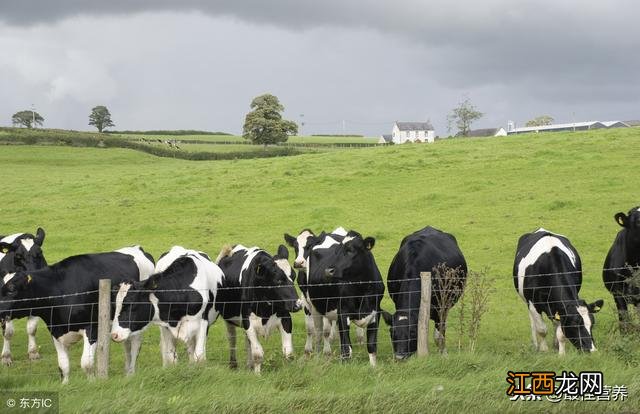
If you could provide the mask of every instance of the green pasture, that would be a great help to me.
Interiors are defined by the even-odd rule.
[[[225,367],[228,353],[224,325],[219,320],[209,332],[206,364],[190,367],[182,351],[179,367],[161,369],[157,328],[148,328],[135,376],[127,378],[122,375],[122,350],[113,343],[110,379],[87,381],[79,366],[81,343],[73,348],[70,385],[60,386],[54,348],[44,325],[39,326],[40,362],[27,362],[24,321],[15,322],[14,366],[0,369],[0,389],[59,391],[63,411],[81,412],[351,412],[607,412],[640,410],[640,338],[619,336],[612,298],[602,285],[601,268],[608,249],[619,228],[612,216],[639,204],[637,187],[640,129],[618,129],[587,132],[525,135],[496,138],[443,140],[430,145],[409,145],[314,153],[279,158],[197,162],[157,157],[131,150],[42,146],[0,146],[0,162],[5,172],[2,189],[0,234],[46,228],[45,253],[50,264],[76,253],[106,251],[138,243],[156,257],[174,244],[200,249],[215,257],[224,244],[258,245],[274,253],[286,232],[293,234],[304,228],[331,230],[340,225],[377,238],[373,253],[384,276],[403,236],[430,224],[455,235],[471,269],[486,271],[495,281],[474,354],[468,351],[468,337],[459,335],[458,306],[451,311],[447,333],[448,353],[399,363],[393,361],[388,329],[382,322],[379,332],[378,367],[369,368],[366,348],[354,346],[354,360],[342,364],[335,356],[302,356],[305,333],[302,313],[296,314],[294,330],[295,361],[281,361],[279,333],[263,342],[266,360],[261,377],[242,369],[232,371]],[[590,302],[603,297],[605,303],[593,331],[599,352],[587,356],[570,349],[565,357],[533,352],[527,310],[514,289],[511,275],[517,237],[540,226],[568,236],[581,254],[585,271],[581,296]],[[623,402],[584,402],[508,401],[506,371],[603,371],[605,384],[628,386],[628,399]],[[393,310],[392,301],[386,296],[382,307]],[[240,361],[245,351],[239,334]]]

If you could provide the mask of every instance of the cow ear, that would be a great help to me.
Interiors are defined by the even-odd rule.
[[[367,250],[371,250],[374,247],[375,243],[375,239],[372,237],[368,237],[364,239],[364,243],[365,247]]]
[[[596,313],[600,311],[604,303],[605,302],[601,299],[587,305],[587,307],[590,313]]]
[[[554,320],[559,321],[561,320],[561,316],[560,316],[559,312],[556,312],[554,316]]]
[[[0,243],[0,253],[1,253],[5,254],[9,252],[10,248],[10,245],[6,243]]]
[[[35,239],[34,240],[37,245],[41,247],[42,247],[45,237],[45,231],[41,228],[39,227],[37,230]]]
[[[294,242],[295,244],[296,238],[292,236],[287,233],[284,234],[284,239],[287,244],[291,247],[295,247]]]
[[[621,212],[620,212],[614,215],[615,220],[620,226],[624,227],[628,227],[628,218],[625,213]]]
[[[287,248],[283,245],[281,245],[278,247],[277,256],[280,258],[287,259],[288,261],[289,256],[289,252]]]
[[[388,312],[382,309],[380,310],[380,314],[381,314],[383,319],[388,326],[392,326],[392,319],[393,319],[392,315]]]

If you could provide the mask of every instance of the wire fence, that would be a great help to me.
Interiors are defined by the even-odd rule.
[[[333,293],[311,298],[314,306],[330,302],[337,308],[348,309],[352,356],[357,360],[366,358],[370,348],[367,344],[366,322],[378,322],[377,339],[379,357],[392,360],[397,358],[397,348],[412,353],[419,352],[417,343],[425,324],[420,322],[421,307],[425,307],[422,277],[386,281],[384,297],[402,295],[408,301],[403,305],[397,304],[392,329],[387,329],[381,313],[367,320],[372,304],[376,308],[381,295],[370,291],[381,285],[382,281],[352,281],[340,280],[300,285],[301,290],[313,292],[317,287]],[[278,365],[284,354],[300,357],[308,353],[318,354],[330,352],[336,360],[341,358],[339,322],[334,314],[324,315],[322,326],[316,328],[307,297],[299,296],[307,311],[291,312],[292,299],[277,298],[282,289],[292,289],[288,286],[217,287],[218,299],[224,291],[235,291],[239,296],[225,300],[216,300],[214,308],[221,311],[230,306],[235,309],[250,305],[241,299],[244,292],[252,291],[255,305],[259,305],[257,336],[267,364]],[[527,327],[527,314],[530,318],[532,335],[547,333],[518,296],[518,276],[504,275],[498,278],[515,280],[515,285],[495,284],[497,277],[470,271],[466,273],[454,272],[448,276],[437,272],[428,277],[431,282],[426,318],[444,321],[435,325],[434,339],[439,351],[447,349],[444,339],[453,336],[453,348],[462,349],[461,343],[466,341],[474,344],[466,349],[474,350],[482,317],[486,311],[490,297],[509,295],[522,303],[521,325]],[[49,331],[64,332],[86,329],[85,335],[94,336],[99,329],[99,290],[40,297],[11,299],[6,297],[0,300],[0,313],[11,318],[38,317],[44,320]],[[590,323],[576,309],[575,297],[567,294],[567,290],[577,292],[581,285],[570,281],[579,271],[524,275],[523,294],[542,306],[555,327],[560,324],[571,343],[568,332],[573,328],[580,330]],[[141,355],[146,364],[159,364],[159,349],[155,355],[150,355],[157,347],[157,309],[164,315],[173,315],[166,322],[175,326],[180,320],[180,310],[204,308],[213,304],[199,298],[158,303],[156,309],[144,294],[142,299],[126,302],[127,310],[119,317],[128,323],[148,325],[144,337]],[[14,354],[14,366],[2,369],[7,379],[47,376],[58,377],[56,352],[52,346],[43,345],[46,331],[40,322],[38,339],[43,361],[31,364],[24,356],[24,330],[13,329],[11,349],[4,347],[2,356],[5,363],[7,354]],[[230,353],[223,317],[219,316],[217,322],[212,325],[207,340],[206,359],[227,365]],[[167,296],[194,293],[194,288],[160,290],[156,289],[130,290],[130,294],[137,293]],[[106,332],[110,332],[118,285],[107,291],[110,301]],[[79,349],[72,352],[70,361],[74,375],[79,375],[77,354]],[[619,267],[604,270],[619,272],[638,272],[638,268]],[[242,338],[242,325],[235,315],[225,322],[240,328]],[[237,345],[239,359],[247,357],[244,345]],[[179,346],[179,359],[184,362],[188,359],[183,346]],[[110,369],[113,375],[118,375],[119,368],[112,363]],[[450,295],[455,284],[461,286],[457,295]],[[350,286],[349,294],[340,294],[339,289]],[[390,311],[393,306],[387,299],[383,308]],[[146,306],[146,313],[136,311],[137,306]],[[579,331],[577,341],[583,340],[584,331]],[[3,319],[4,334],[8,320]],[[287,333],[288,318],[292,327]],[[209,298],[207,290],[203,297]]]

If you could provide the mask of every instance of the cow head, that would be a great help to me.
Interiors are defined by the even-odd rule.
[[[580,351],[591,352],[596,350],[592,334],[592,330],[595,323],[595,319],[593,315],[599,311],[603,305],[604,300],[598,300],[594,303],[588,304],[583,300],[579,300],[576,306],[567,306],[565,314],[556,313],[554,319],[560,322],[564,336]]]
[[[47,266],[42,250],[42,245],[46,234],[42,228],[38,228],[35,237],[31,234],[26,233],[7,237],[0,239],[0,272],[5,273],[19,271],[23,270],[28,271],[35,270]]]
[[[614,217],[616,222],[621,226],[630,230],[640,230],[640,206],[632,208],[627,214],[622,212],[616,213]]]
[[[154,304],[154,300],[155,296],[153,292],[157,285],[157,279],[158,275],[154,275],[142,282],[130,281],[120,283],[118,291],[116,295],[116,307],[112,325],[111,336],[115,342],[121,342],[129,338],[130,336],[145,329],[151,322],[155,313]]]
[[[271,306],[274,312],[279,310],[293,312],[298,312],[301,308],[301,304],[293,283],[294,278],[293,271],[290,273],[286,272],[283,268],[291,269],[288,263],[288,251],[285,247],[281,245],[276,256],[273,257],[263,252],[255,257],[251,264],[253,276],[253,299],[259,302],[266,302]]]
[[[30,313],[30,309],[25,308],[26,304],[23,305],[21,301],[28,298],[33,297],[33,276],[29,273],[24,271],[20,271],[15,273],[6,274],[3,279],[4,284],[0,289],[0,319],[4,321],[7,317],[14,317],[16,312],[20,315],[20,311],[27,312],[25,316]]]
[[[356,271],[358,271],[364,267],[370,251],[375,246],[375,239],[371,237],[364,238],[358,233],[354,231],[350,231],[344,238],[341,243],[334,266],[325,269],[325,277],[338,280],[347,279]]]
[[[381,311],[384,320],[389,327],[393,350],[396,359],[402,360],[407,358],[416,352],[417,348],[417,317],[416,312],[399,310],[393,315],[386,311]]]
[[[308,229],[303,229],[297,237],[293,237],[287,233],[284,234],[284,241],[291,247],[293,247],[296,256],[294,262],[294,268],[299,269],[305,268],[307,260],[309,256],[310,249],[313,245],[311,242],[315,237],[314,233]]]

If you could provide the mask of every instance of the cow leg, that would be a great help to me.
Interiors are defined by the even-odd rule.
[[[349,333],[349,320],[348,316],[339,313],[337,322],[340,338],[341,359],[344,360],[350,359],[352,354],[352,350]]]
[[[194,361],[197,362],[206,361],[206,346],[208,326],[208,320],[203,319],[199,321],[199,325],[195,339]]]
[[[227,330],[227,337],[229,344],[229,351],[230,357],[229,364],[230,368],[235,369],[237,368],[236,347],[237,343],[236,338],[237,340],[236,333],[236,326],[230,323],[226,322],[225,321]]]
[[[62,343],[54,337],[52,337],[57,354],[58,360],[58,364],[61,377],[63,384],[67,384],[69,380],[70,365],[69,360],[68,350],[67,346]]]
[[[328,338],[329,342],[333,342],[336,338],[339,338],[337,325],[337,321],[335,320],[329,322],[331,326],[330,329],[330,333]]]
[[[556,327],[556,336],[558,344],[558,349],[559,355],[565,355],[565,350],[566,338],[563,332],[561,325],[558,323]]]
[[[30,360],[36,360],[40,359],[40,355],[38,351],[36,340],[36,335],[38,319],[39,318],[31,316],[32,317],[28,317],[26,329],[27,329],[28,341],[28,355]]]
[[[196,337],[194,336],[189,336],[188,338],[187,336],[185,343],[187,347],[187,353],[190,364],[196,362],[195,357]]]
[[[325,317],[322,318],[323,336],[323,353],[326,355],[331,355],[331,351],[332,331],[332,321]]]
[[[260,374],[261,369],[261,365],[263,361],[263,357],[264,353],[263,349],[258,339],[257,333],[254,324],[257,322],[251,317],[249,329],[246,330],[246,336],[249,343],[249,350],[248,354],[250,361],[250,367],[252,366],[255,373]]]
[[[305,323],[306,331],[305,354],[309,355],[313,353],[313,347],[314,327],[313,317],[309,314],[307,314],[307,310],[305,308]]]
[[[97,341],[91,344],[89,338],[86,333],[86,331],[82,331],[83,345],[83,350],[81,358],[81,366],[86,375],[90,378],[93,374],[93,371],[95,359],[95,351],[97,347]]]
[[[14,328],[12,320],[6,320],[3,331],[3,345],[1,357],[3,365],[9,366],[12,364],[11,347],[11,340],[14,334]]]
[[[161,341],[162,361],[163,367],[167,367],[171,365],[175,365],[177,363],[176,344],[176,340],[169,329],[170,328],[164,327],[160,327],[160,331]]]
[[[361,345],[365,344],[365,328],[362,328],[358,326],[356,326],[356,339],[358,344]]]
[[[288,316],[280,319],[279,329],[281,334],[282,348],[283,356],[287,359],[291,359],[293,355],[292,332],[292,320],[290,316]]]
[[[554,331],[554,339],[553,343],[554,347],[554,350],[558,351],[559,349],[559,341],[557,333],[558,329],[561,329],[560,324],[560,322],[559,322],[554,319],[553,321]]]
[[[529,307],[528,305],[531,327],[533,346],[539,351],[544,352],[548,351],[548,348],[546,342],[547,327],[541,316],[537,311],[534,306],[532,302],[529,302]]]
[[[439,312],[433,312],[434,328],[434,340],[438,348],[439,352],[445,355],[447,354],[446,347],[445,337],[446,333],[446,321],[441,321]],[[429,321],[426,322],[429,323]]]
[[[131,375],[135,373],[136,361],[141,347],[142,341],[142,333],[130,335],[128,339],[123,342],[124,349],[125,355],[125,375]]]
[[[624,296],[614,296],[614,300],[617,308],[619,320],[620,332],[624,333],[628,332],[630,327],[630,320],[628,310],[628,305],[626,300]]]
[[[323,334],[323,316],[312,309],[311,313],[313,320],[313,324],[315,332],[315,336],[317,343],[317,348],[319,353],[322,342]]]
[[[378,320],[378,315],[376,315],[375,320],[370,323],[366,328],[367,345],[367,349],[369,356],[370,366],[375,367],[377,363],[377,346]],[[365,329],[360,329],[363,331]]]

